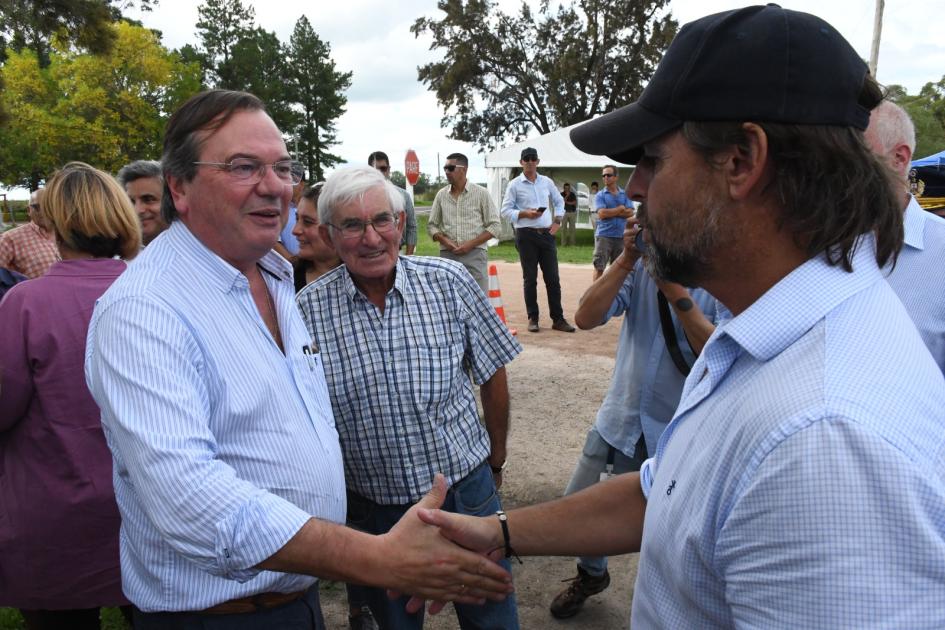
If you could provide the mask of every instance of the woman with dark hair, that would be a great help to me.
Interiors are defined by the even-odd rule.
[[[62,258],[43,277],[15,285],[0,303],[0,354],[3,358],[0,401],[0,606],[19,607],[28,628],[99,628],[99,607],[128,605],[122,593],[119,560],[119,516],[112,484],[112,460],[100,422],[100,413],[86,386],[83,368],[87,330],[95,302],[125,269],[125,261],[137,255],[141,244],[140,227],[126,194],[111,176],[80,162],[69,163],[51,178],[45,190],[44,208]]]
[[[297,209],[297,220],[292,232],[299,244],[298,262],[294,266],[295,288],[297,292],[329,271],[340,265],[341,261],[332,247],[324,242],[319,235],[318,230],[319,224],[317,206],[318,197],[324,182],[319,182],[303,190]]]

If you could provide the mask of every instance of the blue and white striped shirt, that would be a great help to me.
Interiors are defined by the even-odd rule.
[[[795,269],[742,313],[718,326],[688,377],[678,411],[640,474],[648,502],[632,615],[633,628],[945,628],[945,381],[875,261],[873,239],[864,238],[854,257],[852,274],[817,257]]]
[[[924,210],[914,198],[910,198],[904,217],[905,241],[894,268],[887,280],[901,300],[941,371],[945,374],[945,220]]]
[[[274,342],[253,302],[247,278],[204,246],[179,220],[149,246],[99,301],[90,324],[85,367],[89,388],[102,411],[102,424],[113,456],[115,493],[122,518],[120,549],[124,593],[144,611],[200,610],[228,600],[264,592],[295,592],[312,585],[313,577],[261,571],[254,567],[283,547],[311,516],[342,523],[347,509],[341,456],[320,361],[301,350],[310,342],[295,306],[291,266],[273,251],[259,262],[276,309],[286,354]]]
[[[476,283],[461,264],[446,259],[426,257],[399,257],[394,285],[386,297],[383,313],[358,290],[344,265],[337,268],[302,290],[297,298],[303,319],[323,355],[329,391],[339,431],[349,488],[379,504],[402,505],[417,501],[430,489],[435,472],[442,472],[451,484],[464,478],[490,455],[490,441],[478,412],[471,381],[480,385],[522,351]]]

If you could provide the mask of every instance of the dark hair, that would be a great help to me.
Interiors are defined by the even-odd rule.
[[[123,188],[130,182],[145,178],[155,178],[163,182],[163,174],[160,162],[149,160],[136,160],[122,167],[117,173],[116,178]]]
[[[301,197],[310,201],[317,206],[317,201],[322,188],[325,182],[321,181],[309,186],[306,186],[303,191]]]
[[[452,153],[446,156],[446,160],[455,160],[459,164],[465,167],[468,167],[468,158],[464,154],[456,152],[457,153]]]
[[[161,210],[162,217],[168,224],[176,219],[178,214],[168,187],[167,179],[170,175],[190,182],[195,177],[197,169],[193,162],[198,161],[201,147],[210,135],[225,124],[234,113],[242,111],[265,111],[265,106],[259,98],[246,92],[223,90],[210,90],[196,94],[177,109],[168,121],[164,137],[162,161],[165,176],[164,191]]]
[[[566,186],[570,187],[570,183],[568,182],[566,182],[562,185],[565,186]]]
[[[607,164],[602,167],[602,169],[612,169],[615,177],[620,174],[619,173],[618,169],[615,165],[611,164]]]
[[[823,252],[830,265],[841,265],[847,271],[852,271],[852,259],[861,235],[872,231],[876,242],[876,262],[882,267],[891,259],[895,261],[904,239],[902,201],[891,169],[867,147],[862,131],[849,127],[757,122],[767,135],[769,156],[776,176],[766,193],[773,195],[781,210],[779,225],[792,231],[796,243],[811,257]],[[740,122],[685,122],[681,134],[711,164],[718,152],[734,145],[747,147],[747,140]],[[882,89],[868,75],[860,96],[860,105],[872,110],[882,99]]]
[[[368,160],[368,166],[375,166],[376,161],[384,161],[390,164],[390,161],[386,153],[382,151],[374,151],[369,155]]]

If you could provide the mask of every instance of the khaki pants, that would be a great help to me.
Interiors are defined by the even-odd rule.
[[[571,212],[565,211],[562,226],[560,231],[561,237],[561,245],[576,245],[576,226],[577,212],[575,211]]]

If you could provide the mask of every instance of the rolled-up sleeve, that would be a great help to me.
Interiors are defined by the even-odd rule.
[[[233,468],[219,458],[220,448],[211,429],[212,408],[205,363],[215,359],[205,355],[184,322],[170,309],[151,300],[129,297],[111,304],[94,318],[89,331],[85,369],[88,386],[102,411],[102,423],[115,460],[116,474],[127,478],[146,517],[173,549],[210,574],[243,582],[260,572],[254,567],[284,546],[310,517],[303,509],[239,477]]]

